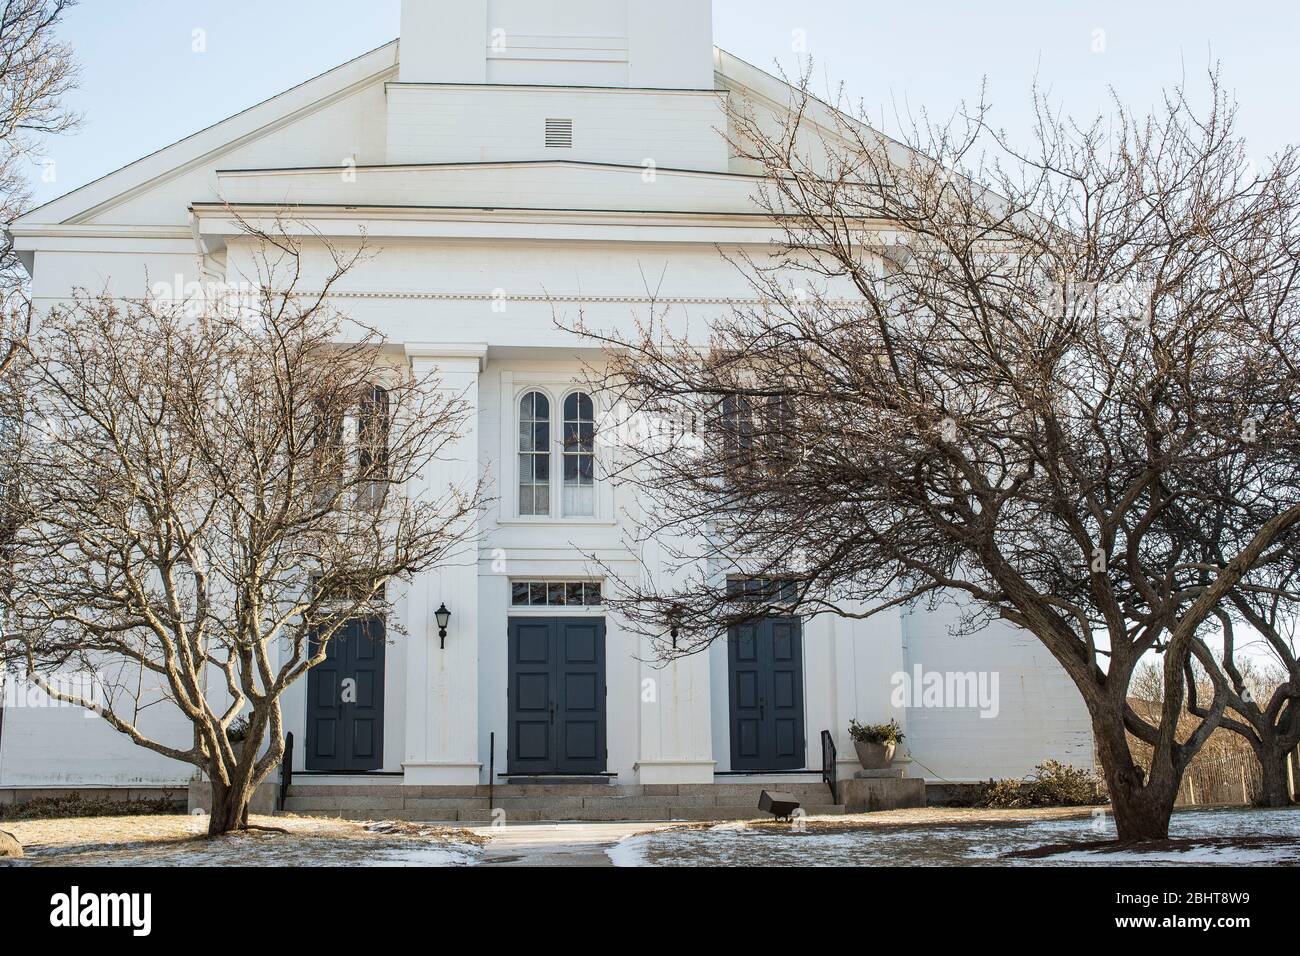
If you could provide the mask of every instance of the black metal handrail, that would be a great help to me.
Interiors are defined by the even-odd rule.
[[[277,810],[283,812],[286,806],[288,793],[292,782],[292,770],[294,747],[294,734],[290,731],[286,736],[280,771],[280,779],[277,803]]]
[[[827,730],[823,730],[821,735],[822,741],[822,774],[823,780],[830,789],[833,801],[837,806],[839,802],[837,779],[837,753],[832,734]]]

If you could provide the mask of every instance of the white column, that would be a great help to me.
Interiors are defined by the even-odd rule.
[[[405,785],[462,786],[479,784],[481,763],[478,752],[478,592],[477,544],[471,541],[459,550],[451,562],[415,577],[407,597],[407,649],[406,752],[403,764]],[[438,376],[438,389],[462,399],[472,411],[460,429],[461,437],[426,467],[410,491],[438,499],[452,486],[471,489],[480,475],[479,439],[479,379],[487,352],[487,346],[407,345],[407,353],[416,377]],[[443,602],[452,613],[445,649],[441,645],[434,613]]]
[[[715,763],[711,755],[710,692],[709,655],[704,651],[657,668],[647,662],[650,652],[649,641],[642,644],[640,757],[637,763],[638,781],[642,784],[713,783]],[[654,699],[648,701],[649,691],[653,692]]]
[[[707,650],[673,661],[665,666],[656,666],[649,639],[642,638],[640,650],[640,751],[636,767],[640,784],[713,783],[715,764],[712,755],[710,664]],[[653,541],[645,546],[646,567],[656,568],[669,580],[673,575],[662,566],[660,547]]]
[[[854,719],[864,722],[871,722],[869,718],[860,713],[859,678],[856,652],[858,640],[858,620],[833,617],[828,618],[834,662],[833,718],[834,726],[830,727],[836,748],[836,779],[849,779],[860,766],[849,732],[850,722]]]

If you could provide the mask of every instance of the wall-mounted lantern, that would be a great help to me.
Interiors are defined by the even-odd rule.
[[[451,612],[447,608],[444,602],[435,613],[435,618],[439,631],[439,636],[441,640],[441,648],[445,650],[445,643],[447,635],[447,630],[451,616]]]

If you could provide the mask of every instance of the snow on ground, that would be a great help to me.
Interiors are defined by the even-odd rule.
[[[1229,810],[1180,811],[1171,822],[1171,840],[1193,840],[1193,845],[1181,844],[1144,851],[1102,852],[1084,848],[1033,859],[1007,858],[1005,854],[1059,844],[1114,840],[1113,819],[1100,813],[1071,819],[989,819],[978,814],[946,813],[947,823],[907,822],[906,814],[895,815],[888,824],[866,816],[808,825],[803,833],[771,825],[666,831],[629,837],[606,851],[615,866],[876,866],[899,865],[954,866],[1022,865],[1115,866],[1300,864],[1300,810]]]
[[[12,865],[25,866],[182,867],[205,866],[291,867],[296,866],[401,867],[471,866],[479,861],[481,840],[465,831],[400,824],[366,826],[353,822],[290,817],[254,818],[253,824],[290,831],[285,833],[256,830],[211,840],[205,838],[206,816],[163,816],[150,817],[25,821],[4,824],[23,843],[26,857]]]
[[[283,828],[289,833],[253,831],[213,840],[205,839],[205,817],[167,816],[6,822],[29,854],[18,866],[308,866],[405,867],[487,865],[747,866],[1008,865],[1102,866],[1217,865],[1300,865],[1300,809],[1191,811],[1175,814],[1169,844],[1146,849],[1107,852],[1087,845],[1115,839],[1110,815],[1083,810],[982,811],[931,808],[844,817],[806,818],[800,831],[769,821],[715,824],[552,824],[473,831],[410,823],[362,823],[294,817],[254,818],[256,825]],[[1051,853],[1007,857],[1051,847]]]

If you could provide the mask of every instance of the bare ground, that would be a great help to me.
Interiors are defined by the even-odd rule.
[[[809,818],[792,824],[763,821],[685,828],[675,835],[646,833],[627,838],[607,851],[617,866],[943,866],[1054,865],[1080,866],[1259,865],[1292,866],[1300,864],[1300,809],[1270,811],[1239,808],[1177,812],[1171,822],[1171,840],[1125,847],[1116,842],[1113,821],[1106,809],[1084,807],[1025,810],[920,809],[844,817]]]
[[[491,865],[609,865],[603,850],[628,836],[665,829],[701,830],[717,824],[632,823],[596,825],[566,824],[526,827],[458,829],[399,822],[366,823],[293,816],[253,817],[253,825],[286,830],[285,834],[257,831],[210,840],[206,836],[207,817],[179,815],[77,818],[6,822],[5,826],[23,845],[27,854],[23,866],[190,865],[294,866],[299,865],[442,865],[477,861]],[[803,827],[813,833],[842,833],[874,828],[922,829],[946,826],[1009,825],[1035,820],[1088,817],[1088,809],[984,810],[930,808],[845,816],[804,818]],[[790,824],[757,820],[738,825],[772,833],[788,832]]]
[[[474,864],[587,866],[611,864],[609,853],[625,842],[653,841],[647,848],[648,861],[708,862],[714,847],[727,844],[727,831],[743,831],[762,841],[752,848],[772,847],[777,862],[804,866],[806,861],[838,858],[856,848],[894,847],[881,862],[907,860],[939,866],[961,861],[973,846],[986,856],[1021,862],[1124,856],[1123,848],[1092,836],[1095,807],[1004,810],[929,808],[844,816],[806,817],[794,824],[763,820],[723,823],[666,823],[554,824],[460,829],[399,822],[364,823],[289,816],[254,817],[253,824],[289,832],[256,831],[210,840],[205,837],[207,818],[181,815],[12,821],[3,825],[23,844],[28,855],[18,866],[437,866]],[[1282,864],[1300,862],[1300,818],[1291,810],[1271,817],[1254,814],[1194,814],[1200,834],[1180,833],[1160,850],[1171,857],[1252,860],[1257,856]],[[1272,820],[1276,831],[1265,836],[1253,831]],[[714,863],[744,863],[747,858],[723,856]]]
[[[9,822],[4,826],[22,843],[26,856],[19,865],[35,866],[194,865],[288,866],[311,865],[452,865],[475,862],[484,839],[468,831],[400,823],[374,824],[285,816],[251,818],[252,825],[268,828],[211,839],[206,836],[207,818],[202,816],[157,816],[59,819]]]

